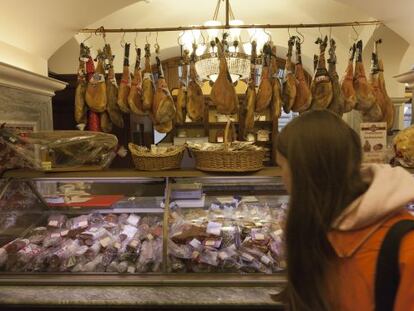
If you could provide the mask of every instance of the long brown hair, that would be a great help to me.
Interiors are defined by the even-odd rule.
[[[291,188],[289,209],[286,228],[287,267],[289,304],[291,310],[316,310],[321,311],[334,309],[330,302],[335,300],[328,288],[327,274],[335,258],[334,251],[327,238],[327,234],[333,222],[354,199],[366,191],[367,186],[362,180],[360,173],[360,167],[362,159],[361,143],[358,136],[341,118],[326,110],[315,110],[303,114],[292,121],[282,130],[277,139],[277,151],[287,159],[291,173]]]

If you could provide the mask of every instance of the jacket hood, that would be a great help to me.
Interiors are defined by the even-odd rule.
[[[364,177],[371,181],[369,187],[366,192],[348,206],[333,224],[334,229],[345,231],[361,229],[376,223],[387,216],[404,208],[409,203],[414,201],[414,177],[406,170],[400,167],[393,167],[386,165],[375,164],[364,167],[362,173]]]
[[[366,192],[350,204],[335,221],[332,226],[332,230],[328,235],[329,240],[339,256],[344,257],[352,255],[383,223],[391,217],[403,211],[406,205],[414,200],[414,177],[407,171],[400,167],[392,167],[388,165],[383,165],[375,164],[362,167],[362,175],[369,181],[370,185]]]

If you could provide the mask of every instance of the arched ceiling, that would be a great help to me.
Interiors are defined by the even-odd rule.
[[[0,41],[29,53],[43,60],[49,60],[49,65],[52,71],[56,68],[65,69],[69,72],[75,72],[79,41],[84,37],[80,35],[74,37],[79,29],[87,27],[94,28],[103,25],[108,28],[121,28],[169,26],[199,24],[211,18],[216,4],[216,0],[107,0],[103,1],[93,0],[84,1],[80,0],[16,0],[12,1],[0,0],[2,15],[0,22]],[[313,23],[364,20],[372,18],[380,19],[401,37],[395,35],[398,40],[414,44],[414,21],[409,14],[414,11],[414,1],[408,0],[390,1],[359,0],[230,0],[236,17],[247,23],[270,23],[274,24],[293,23]],[[346,59],[347,50],[354,34],[349,28],[334,28],[331,33],[338,43],[338,60]],[[311,67],[311,59],[317,48],[312,42],[319,33],[318,29],[306,29],[302,31],[306,39],[303,51],[308,60],[306,66]],[[177,46],[175,33],[160,33],[159,40],[165,53],[174,53],[173,47]],[[279,54],[283,56],[288,35],[286,30],[272,30],[273,41],[280,47]],[[361,36],[367,43],[375,29],[375,26],[356,27]],[[107,36],[108,41],[117,47],[115,55],[123,54],[119,45],[120,34]],[[102,38],[93,38],[87,42],[95,48],[102,46]],[[141,46],[145,43],[145,36],[140,34],[136,43]],[[126,39],[130,42],[134,40],[134,34],[127,34]],[[116,66],[120,66],[122,57],[118,56]],[[322,34],[328,34],[330,29],[322,29]],[[338,64],[340,71],[346,64]],[[154,43],[154,33],[149,40]],[[220,19],[224,20],[222,8]],[[66,68],[62,63],[67,62]]]

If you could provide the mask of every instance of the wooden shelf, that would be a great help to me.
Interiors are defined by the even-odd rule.
[[[42,172],[31,170],[19,169],[6,171],[1,178],[43,179],[87,178],[93,179],[98,178],[103,179],[120,178],[118,179],[132,178],[155,178],[178,177],[203,177],[238,176],[243,177],[255,176],[272,177],[281,177],[281,169],[278,167],[266,167],[261,170],[256,172],[242,173],[225,173],[221,172],[213,173],[205,172],[193,169],[183,169],[163,171],[141,171],[130,169],[112,169],[100,171],[65,172],[60,172],[56,173],[52,172]]]

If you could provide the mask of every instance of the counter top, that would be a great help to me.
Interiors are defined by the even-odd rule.
[[[218,306],[222,307],[231,306],[249,306],[258,308],[281,307],[281,303],[274,300],[271,296],[281,290],[279,288],[259,287],[154,287],[132,286],[0,286],[0,304],[15,305],[48,306],[54,305],[93,306],[185,306]]]
[[[83,178],[154,178],[177,177],[202,177],[233,176],[253,176],[276,177],[281,176],[281,171],[280,167],[266,167],[261,170],[256,172],[241,173],[205,172],[193,169],[183,169],[160,171],[140,171],[132,169],[112,169],[97,171],[58,172],[43,172],[31,170],[21,169],[10,170],[3,173],[2,178]]]

